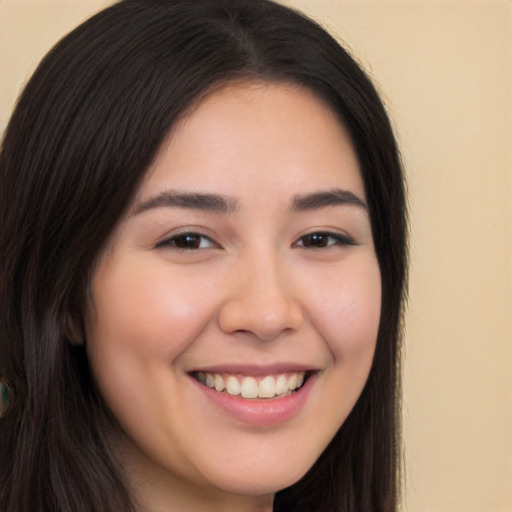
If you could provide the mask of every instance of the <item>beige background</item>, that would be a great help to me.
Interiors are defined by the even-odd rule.
[[[284,0],[288,4],[301,7],[321,21],[344,40],[378,82],[395,121],[407,169],[410,190],[412,267],[405,364],[404,429],[407,478],[404,509],[413,512],[512,512],[512,97],[512,1],[500,0]],[[88,15],[111,2],[104,0],[0,0],[0,131],[4,127],[20,87],[48,46]]]

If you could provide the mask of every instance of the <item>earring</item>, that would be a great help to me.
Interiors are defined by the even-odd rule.
[[[14,399],[12,388],[4,377],[0,376],[0,419],[8,415],[8,414],[12,408]]]

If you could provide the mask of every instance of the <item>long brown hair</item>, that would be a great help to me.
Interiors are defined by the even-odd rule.
[[[396,509],[400,452],[400,356],[401,322],[406,280],[406,223],[404,185],[398,150],[386,112],[370,80],[346,51],[316,23],[292,10],[266,0],[125,0],[97,14],[60,41],[41,63],[18,101],[7,129],[0,153],[0,334],[1,350],[0,372],[13,386],[16,403],[8,416],[0,420],[0,511],[5,512],[112,512],[136,510],[120,466],[105,440],[113,422],[92,381],[84,349],[69,342],[77,333],[82,335],[89,280],[95,263],[115,225],[129,205],[162,142],[186,111],[214,86],[242,77],[297,84],[311,91],[331,108],[350,134],[364,180],[376,251],[382,275],[382,312],[375,357],[368,381],[355,407],[323,454],[303,479],[277,494],[274,509],[331,512],[392,511]]]

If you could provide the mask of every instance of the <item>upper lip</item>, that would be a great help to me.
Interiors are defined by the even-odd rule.
[[[207,373],[230,374],[237,374],[257,376],[278,374],[285,373],[294,373],[318,371],[319,369],[306,364],[292,363],[273,363],[269,365],[239,364],[219,364],[195,367],[187,373],[203,372]]]

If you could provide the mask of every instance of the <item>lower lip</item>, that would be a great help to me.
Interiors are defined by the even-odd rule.
[[[223,392],[219,392],[202,384],[192,377],[191,378],[204,394],[220,408],[242,423],[260,427],[265,427],[274,426],[288,422],[297,416],[304,407],[314,382],[317,376],[313,374],[306,381],[300,389],[286,396],[279,398],[261,400],[251,399],[245,399],[240,396],[233,396]]]

